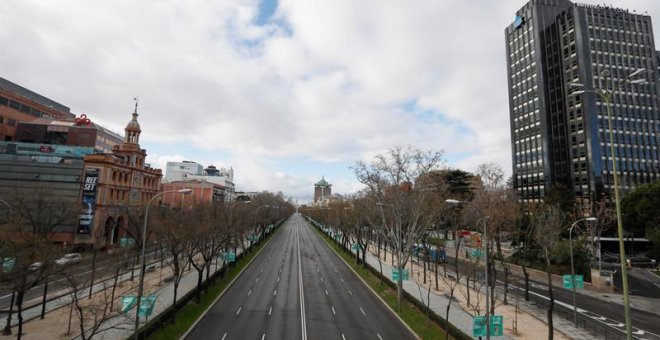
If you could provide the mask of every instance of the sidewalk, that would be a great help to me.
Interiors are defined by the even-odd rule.
[[[43,320],[39,319],[41,307],[34,308],[23,312],[23,339],[80,339],[79,324],[74,310],[71,325],[72,334],[66,336],[71,309],[71,295],[69,294],[48,303],[46,307],[46,315]],[[134,333],[135,307],[131,308],[126,314],[118,313],[122,307],[121,295],[136,295],[139,278],[139,273],[136,269],[135,281],[130,281],[130,272],[122,274],[118,282],[113,311],[116,315],[102,324],[101,330],[93,339],[126,339]],[[167,264],[163,264],[162,273],[159,263],[155,263],[155,270],[145,273],[144,294],[155,294],[157,298],[152,315],[156,316],[172,305],[174,294],[174,287],[172,282],[165,283],[164,279],[171,276],[171,270]],[[192,268],[184,273],[177,291],[177,301],[197,287],[197,271]],[[97,297],[97,293],[103,290],[103,283],[99,282],[94,285],[92,303]],[[81,303],[87,301],[89,286],[81,290],[85,294],[80,294]],[[16,338],[17,328],[12,326],[12,336],[6,338]],[[17,325],[17,317],[15,312],[12,316],[12,325]],[[211,274],[216,273],[216,267],[214,263],[211,267]],[[240,254],[244,252],[240,248],[236,252]],[[142,326],[146,320],[142,318],[140,322]],[[222,265],[218,264],[217,270],[222,269]],[[26,305],[33,303],[36,299],[26,303]],[[62,294],[61,291],[52,294]]]
[[[523,299],[517,299],[515,295],[509,294],[509,305],[503,305],[501,301],[496,302],[495,314],[504,316],[504,339],[538,339],[547,337],[547,320],[545,310],[541,310]],[[435,274],[427,268],[427,284],[422,283],[422,272],[423,268],[418,265],[413,265],[413,272],[410,276],[411,280],[402,282],[404,290],[420,301],[427,303],[426,296],[430,285],[432,285],[430,293],[430,308],[437,314],[444,318],[449,300],[449,293],[445,291],[446,285],[443,273],[438,273],[440,291],[435,290],[435,285],[431,282]],[[449,322],[468,335],[472,334],[473,313],[472,308],[468,308],[464,294],[468,291],[462,282],[455,291],[449,314]],[[571,321],[555,316],[553,321],[556,339],[572,339],[589,340],[595,336],[581,328],[576,328]],[[366,263],[379,271],[379,265],[375,247],[371,247],[367,253]],[[389,275],[392,271],[391,260],[391,254],[387,252],[387,261],[382,261],[383,274],[392,282]],[[481,311],[485,309],[483,296],[479,301]],[[470,288],[473,304],[476,296],[476,291]],[[517,319],[517,331],[513,332],[513,319]],[[411,268],[410,261],[406,268]],[[381,248],[381,254],[385,253]]]

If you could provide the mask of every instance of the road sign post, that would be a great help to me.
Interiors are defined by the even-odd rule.
[[[562,276],[563,280],[563,284],[564,288],[568,289],[572,289],[573,287],[573,282],[575,282],[575,288],[578,289],[583,289],[584,287],[584,282],[583,275],[564,275]]]

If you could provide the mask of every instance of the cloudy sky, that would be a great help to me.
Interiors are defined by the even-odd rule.
[[[164,169],[166,161],[185,160],[235,169],[235,181],[239,190],[279,191],[302,202],[312,197],[313,183],[323,176],[333,184],[333,192],[350,193],[359,188],[350,167],[356,160],[367,159],[395,145],[410,145],[424,149],[444,150],[448,166],[473,171],[480,162],[496,162],[510,175],[510,143],[504,39],[503,29],[513,21],[515,12],[526,3],[522,0],[416,0],[412,1],[368,0],[217,0],[167,1],[1,0],[0,5],[0,76],[70,107],[75,114],[85,113],[94,121],[122,134],[133,110],[133,98],[139,96],[139,118],[142,128],[141,146],[147,150],[150,164]],[[660,0],[608,0],[608,4],[652,15],[657,45],[660,49]],[[584,0],[584,3],[600,4],[604,1]]]

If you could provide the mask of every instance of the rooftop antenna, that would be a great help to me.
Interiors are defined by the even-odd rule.
[[[135,102],[135,112],[137,113],[138,104],[139,98],[138,96],[134,97],[133,99]]]

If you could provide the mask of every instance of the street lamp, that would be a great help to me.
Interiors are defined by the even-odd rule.
[[[620,262],[624,300],[624,309],[627,339],[632,340],[632,329],[630,315],[630,307],[627,272],[625,254],[625,246],[623,236],[623,227],[620,206],[620,196],[618,183],[617,162],[614,145],[614,138],[612,122],[611,104],[613,96],[624,83],[638,84],[642,84],[646,81],[643,79],[632,79],[645,70],[645,68],[640,68],[633,72],[629,75],[613,84],[612,90],[606,85],[606,89],[587,89],[575,91],[571,95],[577,95],[589,92],[593,93],[597,95],[606,102],[608,123],[611,158],[613,178],[613,183],[615,194],[615,202],[620,255]],[[610,78],[609,70],[603,70],[600,75],[607,80]],[[569,87],[584,88],[584,85],[579,83],[568,83]]]
[[[172,193],[189,194],[193,191],[189,188],[185,188],[183,189],[164,191],[159,193],[153,196],[148,202],[145,207],[145,212],[144,223],[142,233],[141,265],[141,272],[138,290],[136,309],[135,329],[135,333],[136,339],[139,338],[139,332],[138,334],[139,324],[139,315],[141,300],[143,292],[144,281],[145,271],[145,256],[146,234],[148,218],[149,206],[156,198],[168,193]]]
[[[489,277],[489,244],[487,234],[487,227],[486,220],[489,216],[485,216],[479,207],[472,203],[467,201],[461,201],[453,199],[446,199],[445,202],[449,204],[454,205],[466,204],[471,206],[482,216],[483,224],[483,239],[485,239],[485,269],[486,293],[486,301],[485,299],[486,307],[485,315],[486,333],[486,338],[489,340],[490,338],[489,314],[490,300],[490,294],[489,290],[490,286]],[[456,253],[455,256],[459,256]]]
[[[571,273],[572,291],[572,295],[574,311],[574,322],[577,327],[577,312],[576,297],[575,278],[574,263],[573,256],[572,235],[572,231],[575,226],[581,222],[585,221],[590,222],[598,221],[596,217],[588,217],[579,220],[573,223],[569,229],[569,237],[570,251]]]

